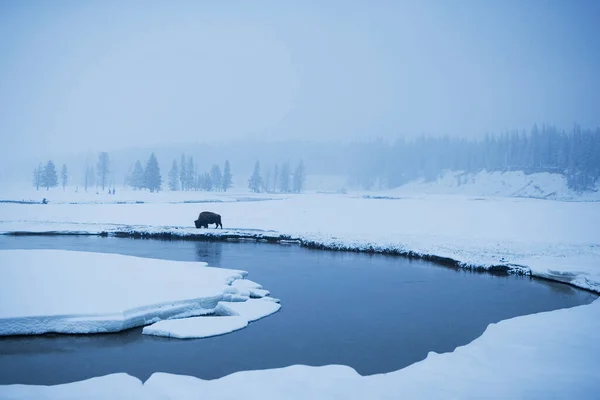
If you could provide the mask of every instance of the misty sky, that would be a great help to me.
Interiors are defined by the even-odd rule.
[[[568,129],[576,122],[591,129],[600,126],[600,1],[537,0],[525,1],[405,1],[341,2],[179,1],[0,1],[0,9],[0,156],[9,157],[25,151],[43,156],[88,150],[112,150],[128,146],[253,138],[280,139],[305,137],[316,140],[347,140],[426,133],[470,136],[513,129],[529,129],[533,123],[550,123]]]

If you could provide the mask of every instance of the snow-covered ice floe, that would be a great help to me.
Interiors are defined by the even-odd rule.
[[[181,318],[212,314],[219,303],[234,296],[238,302],[250,301],[250,291],[259,284],[242,279],[248,274],[244,271],[208,267],[204,262],[177,262],[110,254],[55,250],[0,250],[0,335],[41,334],[49,332],[68,333],[87,333],[114,332],[171,318]],[[145,333],[162,334],[174,337],[203,337],[234,331],[248,324],[249,318],[214,318],[201,321],[195,318],[166,322],[148,329]]]
[[[203,316],[190,318],[163,320],[143,328],[143,334],[176,338],[185,339],[204,338],[228,333],[245,328],[248,324],[249,320],[240,316]]]
[[[216,380],[204,380],[193,377],[155,372],[143,385],[136,378],[118,374],[64,385],[46,386],[0,385],[0,399],[40,398],[49,399],[82,398],[193,399],[199,396],[216,400],[240,398],[251,399],[324,399],[337,398],[360,399],[479,399],[536,398],[595,399],[600,391],[600,342],[597,335],[600,330],[600,299],[587,305],[518,317],[490,325],[480,337],[450,353],[438,354],[431,351],[425,360],[394,372],[362,377],[351,367],[336,365],[317,367],[297,365],[276,369],[238,372]]]
[[[202,338],[229,333],[246,327],[249,323],[270,315],[278,311],[281,307],[279,300],[267,297],[257,299],[245,297],[245,301],[220,301],[214,309],[215,316],[205,316],[193,318],[177,319],[166,320],[157,322],[149,326],[144,327],[143,334],[162,336],[184,339]]]

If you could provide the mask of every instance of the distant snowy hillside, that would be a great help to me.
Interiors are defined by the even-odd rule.
[[[466,173],[459,171],[451,171],[446,173],[436,181],[428,182],[421,180],[413,181],[394,189],[386,190],[386,194],[394,195],[409,194],[458,194],[476,196],[525,197],[558,200],[581,201],[600,201],[600,188],[596,187],[596,191],[579,193],[568,188],[566,179],[563,175],[554,173],[542,173],[526,174],[522,171],[494,172],[483,171],[476,174]]]

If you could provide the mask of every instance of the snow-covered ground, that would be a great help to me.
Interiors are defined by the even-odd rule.
[[[252,236],[285,234],[324,247],[373,251],[393,250],[452,259],[469,266],[509,265],[539,276],[568,282],[600,293],[600,202],[578,202],[456,194],[406,194],[397,199],[363,197],[368,193],[287,195],[278,201],[224,202],[207,204],[167,203],[158,195],[155,201],[142,204],[56,204],[38,205],[0,204],[0,231],[115,232],[164,232],[176,235],[190,235],[200,232]],[[411,398],[594,398],[600,391],[600,342],[596,339],[600,326],[600,299],[590,305],[515,318],[490,326],[482,336],[470,344],[447,354],[430,354],[426,360],[392,373],[362,378],[350,368],[341,366],[314,367],[296,366],[275,370],[242,372],[213,381],[155,373],[144,385],[132,376],[126,385],[140,389],[140,398],[194,398],[200,391],[211,398],[282,398],[398,398],[399,394]],[[0,386],[0,397],[12,398],[48,396],[62,397],[68,387],[38,387]],[[224,230],[195,230],[192,222],[202,210],[216,211],[223,216]],[[77,384],[85,391],[96,385],[124,384],[122,374]]]
[[[247,272],[212,267],[200,262],[178,262],[119,255],[57,250],[0,250],[0,335],[39,334],[48,332],[81,333],[114,332],[171,318],[180,318],[210,314],[225,315],[235,315],[244,320],[243,326],[236,325],[238,330],[257,318],[255,312],[246,317],[245,313],[216,312],[216,308],[229,310],[228,302],[223,300],[236,294],[237,300],[231,308],[236,309],[248,301],[246,308],[277,311],[281,305],[276,302],[250,298],[249,290],[242,290]],[[186,337],[185,331],[197,337],[204,337],[233,331],[231,325],[218,318],[199,317],[176,320],[177,334],[169,335],[170,326],[154,328],[147,333],[181,337]],[[200,336],[187,326],[202,327]],[[249,280],[246,286],[257,285]],[[232,286],[238,280],[243,282]]]

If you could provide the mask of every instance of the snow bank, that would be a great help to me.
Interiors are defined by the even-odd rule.
[[[515,264],[528,266],[526,267],[531,270],[532,275],[566,283],[600,293],[600,257],[588,255],[587,256],[577,255],[566,256],[564,255],[549,255],[532,257],[514,260]]]
[[[13,400],[32,399],[41,400],[50,399],[73,400],[87,399],[94,400],[114,399],[117,400],[121,399],[125,400],[136,399],[151,399],[156,398],[149,394],[142,397],[143,389],[142,382],[137,378],[124,373],[117,373],[99,377],[97,377],[82,381],[71,383],[51,386],[37,385],[0,385],[0,398],[4,400]]]
[[[148,326],[144,327],[142,333],[149,335],[172,337],[182,339],[203,338],[220,335],[232,332],[246,327],[249,321],[245,318],[238,316],[204,316],[200,317],[166,320],[160,321]]]
[[[233,280],[245,277],[247,272],[207,267],[205,263],[168,261],[109,254],[52,250],[1,250],[0,257],[0,335],[39,334],[48,332],[77,333],[115,332],[177,315],[200,315],[212,312]]]
[[[600,390],[600,342],[597,337],[600,326],[600,299],[588,305],[518,317],[490,325],[482,335],[469,344],[450,353],[438,354],[431,352],[425,360],[395,372],[363,377],[350,367],[335,365],[316,367],[298,365],[277,369],[238,372],[216,380],[204,380],[193,377],[161,373],[155,373],[141,386],[136,379],[118,374],[102,377],[103,385],[91,385],[92,380],[57,386],[28,386],[18,385],[0,386],[0,398],[67,398],[71,397],[100,398],[116,398],[124,382],[130,385],[128,394],[130,398],[147,399],[196,399],[201,392],[203,398],[218,399],[242,398],[247,399],[283,398],[288,399],[327,398],[392,399],[405,398],[417,399],[544,398],[595,398]]]

